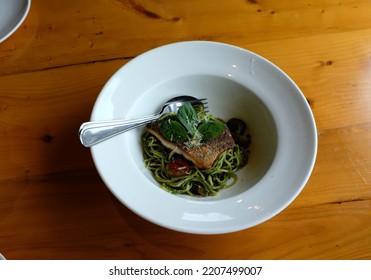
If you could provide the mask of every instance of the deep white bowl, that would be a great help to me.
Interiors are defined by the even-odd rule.
[[[258,55],[238,47],[214,42],[193,41],[172,44],[154,49],[135,58],[116,72],[103,88],[94,106],[91,120],[107,120],[138,117],[159,111],[165,101],[175,96],[187,94],[197,97],[207,97],[211,113],[226,120],[233,117],[241,118],[250,125],[252,137],[251,154],[247,166],[238,171],[239,180],[237,184],[214,197],[198,198],[171,194],[161,189],[144,165],[140,139],[143,129],[136,129],[101,143],[91,148],[93,158],[99,173],[107,186],[116,197],[131,210],[146,219],[161,226],[183,232],[202,234],[218,234],[236,231],[252,227],[273,217],[290,204],[298,195],[305,185],[314,166],[317,148],[317,136],[315,122],[309,106],[302,92],[284,72],[270,62]]]
[[[25,19],[30,9],[31,4],[31,0],[0,0],[0,43],[7,39],[9,37],[18,29]]]

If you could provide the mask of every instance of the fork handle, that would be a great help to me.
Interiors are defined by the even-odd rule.
[[[82,144],[86,147],[90,147],[108,139],[119,134],[144,125],[158,119],[162,114],[156,114],[131,120],[125,120],[103,121],[98,121],[86,122],[81,125],[79,131],[79,137]]]

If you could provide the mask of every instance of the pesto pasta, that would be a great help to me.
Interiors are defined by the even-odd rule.
[[[163,146],[161,142],[157,138],[147,131],[142,134],[142,144],[145,164],[161,187],[167,191],[174,194],[184,194],[194,196],[215,196],[221,190],[232,186],[237,182],[238,178],[235,173],[241,166],[245,164],[245,156],[243,149],[236,143],[233,148],[222,153],[217,159],[211,168],[207,169],[200,169],[194,165],[190,165],[190,169],[184,176],[174,177],[168,176],[166,169],[167,165],[173,160],[174,154],[171,150]]]

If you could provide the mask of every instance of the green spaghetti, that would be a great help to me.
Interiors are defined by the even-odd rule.
[[[233,186],[239,180],[235,172],[246,164],[249,152],[250,136],[243,121],[235,118],[225,122],[206,113],[202,110],[196,111],[191,104],[187,103],[181,106],[176,114],[168,114],[159,120],[147,125],[146,131],[142,134],[142,143],[145,165],[162,188],[171,193],[195,196],[216,196],[220,190]]]
[[[156,180],[162,188],[171,193],[178,194],[185,194],[193,196],[214,196],[221,190],[232,186],[236,183],[238,178],[235,173],[243,163],[243,153],[237,143],[233,148],[222,153],[211,168],[206,170],[201,170],[192,164],[189,173],[184,176],[178,177],[169,177],[166,172],[166,168],[175,153],[164,147],[158,139],[146,131],[142,136],[142,141],[144,153],[144,161],[146,166],[151,172]]]

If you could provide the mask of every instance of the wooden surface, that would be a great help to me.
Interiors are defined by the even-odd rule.
[[[307,0],[291,1],[259,0],[203,1],[193,0],[176,1],[168,0],[69,0],[59,1],[33,0],[29,15],[19,29],[0,46],[0,252],[9,259],[371,259],[371,2],[364,0]],[[176,232],[156,226],[134,214],[114,198],[98,176],[89,151],[79,143],[77,132],[81,122],[88,120],[95,100],[106,81],[117,69],[143,52],[161,45],[186,40],[211,40],[237,45],[262,55],[277,65],[293,78],[309,101],[317,122],[319,145],[317,160],[312,176],[303,191],[291,205],[272,219],[253,228],[234,233],[210,236],[200,236]]]

